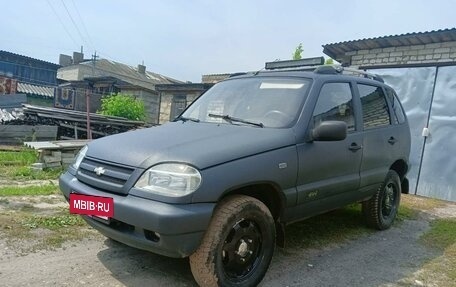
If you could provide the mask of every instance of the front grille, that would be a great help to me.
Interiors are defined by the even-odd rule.
[[[77,175],[78,180],[96,188],[109,192],[123,194],[127,194],[132,185],[132,181],[136,179],[134,177],[136,169],[132,167],[127,167],[96,159],[85,157],[80,165]],[[96,173],[97,168],[103,172]]]

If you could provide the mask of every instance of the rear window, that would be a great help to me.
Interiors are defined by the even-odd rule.
[[[358,88],[361,99],[362,106],[363,112],[363,126],[365,130],[375,128],[386,126],[391,124],[390,117],[388,107],[383,90],[381,87],[366,85],[362,84],[358,84]]]
[[[405,122],[405,115],[397,96],[393,90],[391,89],[387,89],[386,91],[388,99],[391,104],[393,112],[393,122],[396,124],[401,124]]]

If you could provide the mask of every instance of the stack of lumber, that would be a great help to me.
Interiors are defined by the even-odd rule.
[[[15,120],[5,123],[7,125],[49,125],[58,127],[58,139],[87,139],[87,113],[83,112],[54,108],[33,106],[24,104],[23,109],[24,116],[23,119]],[[134,121],[119,117],[102,115],[93,113],[90,113],[90,125],[92,136],[92,138],[99,138],[105,136],[124,132],[130,130],[139,128],[145,125],[143,121]]]

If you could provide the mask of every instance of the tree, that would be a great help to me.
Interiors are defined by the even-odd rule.
[[[108,115],[122,117],[132,120],[137,120],[144,121],[146,117],[146,113],[144,103],[139,99],[137,99],[132,96],[124,94],[118,94],[109,96],[101,98],[101,111],[97,111],[104,115]]]
[[[292,56],[293,61],[294,60],[298,60],[302,59],[302,51],[303,53],[302,43],[300,43],[296,48]]]
[[[333,65],[334,64],[334,60],[331,58],[329,58],[325,60],[325,65]]]

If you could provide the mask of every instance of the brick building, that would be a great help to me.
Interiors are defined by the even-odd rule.
[[[456,201],[456,158],[452,155],[456,154],[456,137],[452,136],[456,133],[456,119],[454,109],[456,102],[456,28],[433,31],[387,36],[365,39],[347,41],[323,45],[323,52],[343,65],[365,70],[382,76],[386,83],[390,85],[396,90],[407,114],[411,128],[412,146],[410,157],[411,167],[409,174],[411,193],[448,200]]]

